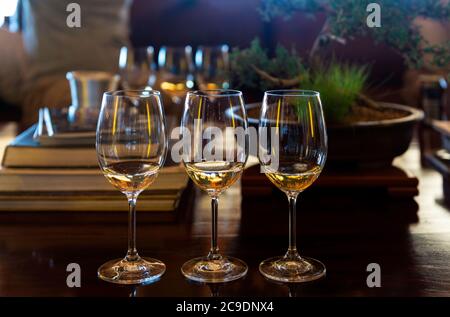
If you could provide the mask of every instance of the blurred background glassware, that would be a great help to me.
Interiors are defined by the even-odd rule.
[[[274,257],[261,262],[259,270],[265,277],[275,281],[292,283],[312,281],[325,275],[326,270],[324,265],[319,261],[311,258],[300,256],[296,247],[296,202],[298,195],[310,186],[319,176],[325,164],[328,146],[325,122],[319,93],[314,91],[300,90],[274,90],[265,92],[260,115],[259,128],[261,133],[259,138],[260,156],[260,162],[262,170],[272,183],[287,195],[289,203],[289,245],[288,250],[284,256]]]
[[[244,276],[248,269],[244,262],[236,258],[228,256],[222,256],[219,252],[217,241],[218,200],[221,193],[231,186],[240,178],[249,154],[248,125],[242,92],[234,90],[204,90],[187,93],[181,124],[182,128],[183,138],[187,138],[183,148],[183,163],[187,173],[194,183],[211,197],[212,221],[211,246],[210,252],[206,256],[192,259],[183,264],[181,271],[186,278],[203,283],[219,283],[235,280]]]
[[[208,89],[226,89],[230,88],[229,79],[229,45],[220,45],[218,46],[199,46],[196,51],[195,58],[195,78],[199,88],[203,90]]]
[[[68,114],[69,108],[52,108],[44,107],[39,109],[38,114],[38,120],[35,131],[32,138],[37,141],[42,146],[85,146],[87,145],[92,146],[95,142],[95,130],[86,130],[72,126],[68,119]]]
[[[136,203],[139,194],[154,182],[160,169],[164,163],[167,151],[167,135],[165,117],[159,91],[151,90],[127,90],[104,93],[104,95],[96,133],[96,150],[100,167],[104,175],[111,184],[127,196],[129,207],[128,242],[128,250],[125,258],[112,260],[102,265],[98,270],[98,277],[109,282],[121,284],[145,284],[157,280],[165,271],[165,265],[161,261],[149,258],[140,257],[136,248]]]
[[[36,129],[33,138],[39,141],[43,138],[56,137],[58,134],[63,133],[77,131],[70,124],[68,120],[68,116],[69,108],[57,108],[41,107],[38,112],[38,120],[36,124]],[[91,135],[96,132],[95,131],[91,131]]]
[[[192,50],[191,46],[177,47],[164,46],[160,48],[158,56],[158,83],[157,87],[166,95],[170,98],[171,102],[177,105],[182,103],[187,92],[194,87],[194,65],[192,59]]]
[[[142,47],[135,47],[123,46],[120,51],[119,60],[119,73],[121,80],[121,84],[124,89],[131,89],[136,90],[147,89],[151,89],[155,83],[156,79],[156,65],[154,61],[154,49],[152,46]]]
[[[33,138],[38,140],[43,136],[49,136],[49,137],[53,136],[55,132],[54,129],[50,110],[48,107],[44,107],[39,109],[38,114],[38,121],[36,127],[36,129],[33,135]]]
[[[111,73],[100,71],[71,71],[66,74],[66,77],[70,85],[72,103],[69,108],[68,119],[72,126],[85,130],[95,130],[97,123],[101,105],[103,93],[110,91],[116,90],[118,86],[120,77],[117,75]]]

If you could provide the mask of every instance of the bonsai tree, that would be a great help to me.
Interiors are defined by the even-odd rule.
[[[255,39],[248,48],[241,50],[235,48],[231,54],[231,80],[235,88],[250,89],[262,91],[284,87],[313,89],[321,92],[325,114],[329,122],[341,123],[359,120],[349,115],[356,112],[355,106],[363,104],[367,107],[377,108],[376,104],[364,95],[363,91],[366,87],[369,70],[367,66],[344,64],[333,61],[327,64],[316,64],[314,69],[307,67],[295,50],[290,51],[279,45],[276,49],[275,56],[270,59],[267,53],[260,45],[259,40]]]
[[[303,59],[293,50],[289,50],[279,45],[271,59],[256,38],[247,49],[234,49],[231,55],[231,79],[235,87],[262,91],[277,88],[304,88],[319,90],[324,103],[324,109],[327,121],[339,123],[380,119],[384,116],[397,117],[402,114],[382,111],[378,105],[364,94],[370,69],[366,65],[359,66],[339,63],[335,60],[326,63],[320,56],[321,49],[335,41],[342,44],[357,36],[371,36],[376,43],[384,42],[402,56],[407,66],[411,68],[424,68],[424,56],[430,53],[432,66],[441,68],[450,65],[450,42],[440,45],[431,45],[421,36],[419,28],[412,22],[416,17],[423,16],[446,21],[450,20],[450,4],[445,5],[435,0],[389,0],[379,1],[382,7],[382,23],[389,27],[370,28],[366,26],[367,6],[371,1],[333,0],[262,0],[260,11],[264,19],[268,20],[280,14],[288,18],[296,11],[308,12],[312,17],[318,12],[326,12],[325,21],[311,48],[309,56]]]
[[[369,36],[377,43],[385,43],[402,56],[408,67],[415,68],[424,67],[424,55],[431,55],[431,65],[441,68],[450,65],[450,41],[441,45],[432,45],[427,42],[420,33],[420,29],[413,21],[418,17],[430,18],[446,22],[450,21],[450,2],[435,0],[381,0],[377,1],[329,0],[262,0],[259,10],[266,21],[280,15],[289,18],[295,12],[299,11],[307,13],[312,17],[319,12],[323,12],[327,15],[324,23],[310,50],[311,59],[318,53],[320,48],[334,41],[345,44],[347,40],[359,36]],[[368,14],[366,10],[367,5],[372,2],[379,3],[382,9],[381,17],[383,26],[371,28],[366,26],[366,19]]]

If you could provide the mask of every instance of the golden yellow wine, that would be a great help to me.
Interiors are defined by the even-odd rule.
[[[187,173],[197,186],[206,191],[212,193],[218,193],[224,190],[234,184],[241,174],[243,169],[243,163],[219,161],[211,161],[209,162],[185,163],[185,166]]]
[[[126,161],[109,164],[102,168],[104,175],[113,186],[124,192],[139,192],[145,189],[152,184],[158,175],[159,165],[157,164],[142,160],[138,160],[134,161]]]
[[[321,166],[314,164],[315,165],[299,163],[294,163],[293,165],[280,167],[275,171],[270,170],[270,168],[265,168],[265,173],[271,182],[280,189],[285,192],[300,192],[304,190],[310,186],[318,177],[322,170]]]

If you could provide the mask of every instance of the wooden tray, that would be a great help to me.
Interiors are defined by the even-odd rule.
[[[322,194],[326,192],[340,191],[345,190],[348,195],[355,197],[356,193],[378,194],[385,198],[391,199],[404,198],[412,198],[418,194],[418,180],[415,176],[400,168],[392,166],[376,168],[334,169],[325,169],[322,174],[314,184],[307,190],[315,193]],[[242,179],[242,192],[243,196],[260,196],[272,194],[276,188],[270,182],[264,174],[260,172],[259,166],[255,166],[245,170]]]

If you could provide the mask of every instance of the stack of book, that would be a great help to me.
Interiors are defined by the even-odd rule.
[[[113,187],[103,175],[98,165],[94,144],[76,146],[49,144],[43,145],[44,142],[37,142],[33,137],[35,127],[31,127],[18,136],[5,150],[0,171],[0,211],[45,211],[110,212],[127,210],[127,202],[123,194]],[[188,177],[183,168],[177,165],[162,168],[159,175],[154,184],[140,195],[138,201],[138,207],[139,211],[170,213],[176,210],[182,194],[188,183]]]

